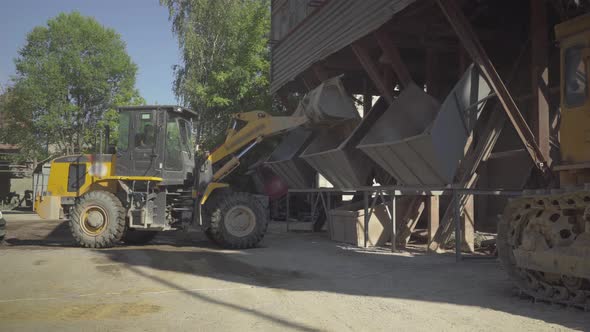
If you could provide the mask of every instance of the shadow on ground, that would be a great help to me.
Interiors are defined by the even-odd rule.
[[[143,246],[119,247],[93,251],[105,256],[112,262],[121,263],[131,272],[167,287],[190,295],[200,300],[256,315],[286,327],[307,331],[314,329],[276,317],[249,307],[227,302],[180,285],[159,276],[150,270],[170,271],[216,279],[257,287],[295,291],[314,291],[361,296],[394,298],[478,307],[536,319],[574,329],[590,330],[590,320],[587,313],[577,309],[541,303],[535,303],[517,296],[512,286],[496,261],[467,261],[455,264],[453,256],[435,256],[416,253],[405,255],[394,255],[381,251],[365,250],[337,244],[328,240],[321,234],[269,233],[261,248],[238,251],[227,251],[214,247],[199,233],[180,235],[171,233],[157,237],[154,244]],[[49,231],[42,239],[27,239],[24,230],[9,222],[7,248],[73,246],[66,223],[57,223],[42,229]],[[11,237],[11,230],[16,231]]]

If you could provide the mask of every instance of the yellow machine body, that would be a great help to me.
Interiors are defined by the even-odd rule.
[[[93,190],[103,190],[115,194],[120,190],[118,181],[138,181],[163,182],[163,178],[144,176],[119,176],[115,174],[116,156],[112,155],[93,156],[88,155],[68,156],[57,158],[51,162],[50,175],[45,196],[39,196],[35,198],[34,210],[42,213],[42,209],[52,210],[56,207],[45,208],[43,203],[46,199],[50,205],[48,197],[57,197],[61,200],[69,198],[77,198]],[[274,135],[304,124],[309,120],[304,116],[273,117],[264,112],[258,111],[234,114],[234,120],[245,124],[240,129],[232,128],[228,130],[226,141],[218,149],[208,156],[208,161],[212,164],[218,163],[247,144],[260,142],[264,137]],[[234,156],[222,165],[213,177],[213,182],[207,184],[199,204],[204,204],[216,189],[227,188],[229,184],[217,182],[222,178],[233,171],[239,164],[239,157]],[[76,189],[67,183],[73,178],[78,178],[82,184]],[[79,175],[70,174],[79,166],[82,170]],[[51,199],[53,206],[56,199]],[[93,157],[101,160],[93,160]]]
[[[116,193],[119,189],[118,181],[140,181],[161,182],[162,178],[157,177],[139,176],[117,176],[113,173],[116,160],[116,156],[112,155],[103,155],[100,161],[93,161],[91,155],[74,155],[57,158],[50,163],[50,174],[47,183],[47,187],[44,195],[39,194],[35,197],[34,210],[39,213],[42,217],[47,214],[55,217],[54,211],[56,199],[51,197],[56,197],[58,202],[65,198],[74,198],[79,197],[93,190],[101,190]],[[80,187],[73,187],[69,182],[73,179],[79,179]],[[43,212],[44,208],[53,212]],[[51,204],[51,207],[45,207],[46,204]],[[76,170],[80,170],[77,175]]]
[[[588,69],[590,58],[590,15],[584,15],[555,26],[556,37],[559,42],[561,51],[561,76],[560,80],[561,102],[561,115],[560,134],[561,164],[554,169],[559,172],[562,185],[590,183],[590,103],[588,82],[590,77],[590,73]]]

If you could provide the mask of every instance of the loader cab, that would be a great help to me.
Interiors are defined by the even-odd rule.
[[[163,185],[181,185],[190,178],[194,168],[194,157],[195,145],[192,130],[192,120],[196,118],[196,113],[178,106],[159,106],[119,107],[119,135],[116,149],[115,174],[121,176],[152,176],[164,178]]]

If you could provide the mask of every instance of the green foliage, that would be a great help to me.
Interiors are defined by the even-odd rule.
[[[270,0],[160,0],[161,4],[169,8],[169,16],[181,50],[182,64],[175,67],[174,92],[183,103],[199,113],[200,117],[196,127],[199,140],[205,143],[205,147],[210,147],[222,140],[229,121],[229,114],[257,109],[269,111],[272,106],[269,91],[269,67],[270,53],[268,42],[270,27]]]
[[[25,46],[19,50],[15,63],[17,73],[12,79],[12,86],[7,89],[0,100],[0,109],[9,127],[0,139],[8,143],[20,144],[24,157],[40,157],[47,152],[47,146],[54,147],[58,153],[72,153],[82,151],[89,148],[95,140],[98,132],[108,124],[116,128],[117,121],[114,105],[139,104],[144,103],[135,87],[136,66],[126,52],[125,45],[119,34],[112,29],[104,27],[93,18],[82,16],[78,11],[67,14],[63,13],[48,21],[46,26],[35,27],[27,36]]]

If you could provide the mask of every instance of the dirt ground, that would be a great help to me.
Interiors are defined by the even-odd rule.
[[[159,331],[166,330],[189,331],[229,330],[370,331],[518,330],[523,331],[590,330],[590,314],[577,309],[542,303],[533,303],[516,295],[512,286],[496,261],[467,261],[455,263],[453,256],[426,255],[419,251],[408,253],[392,254],[384,250],[367,250],[346,246],[327,240],[325,234],[286,233],[282,224],[274,224],[260,248],[242,251],[223,251],[209,244],[200,233],[161,235],[150,245],[93,250],[74,247],[65,224],[58,221],[41,221],[31,215],[7,213],[8,233],[6,244],[0,248],[0,331]]]

